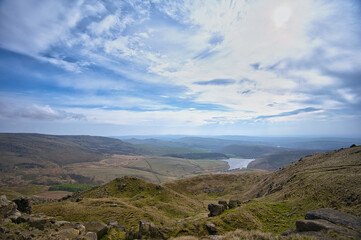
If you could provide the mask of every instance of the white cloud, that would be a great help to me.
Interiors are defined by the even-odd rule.
[[[311,101],[315,93],[342,86],[340,78],[325,74],[325,71],[355,71],[361,63],[360,51],[356,47],[360,42],[354,18],[338,9],[341,5],[345,10],[353,8],[348,3],[302,0],[287,1],[283,0],[237,1],[152,1],[153,6],[173,19],[167,22],[163,16],[154,16],[149,1],[96,2],[96,6],[80,0],[75,2],[49,1],[30,1],[23,2],[6,0],[1,3],[0,14],[0,46],[7,49],[29,55],[76,73],[86,71],[89,66],[105,69],[103,76],[86,74],[81,77],[75,74],[69,78],[54,78],[58,85],[88,92],[120,90],[127,92],[129,86],[121,78],[126,78],[140,82],[165,83],[183,87],[187,90],[181,98],[189,100],[191,96],[195,104],[214,104],[226,107],[231,112],[223,112],[200,110],[168,111],[183,107],[176,104],[172,106],[140,97],[126,96],[105,98],[94,96],[87,98],[88,104],[123,107],[127,105],[150,110],[169,109],[165,111],[143,112],[98,110],[83,110],[99,122],[129,124],[143,122],[153,123],[172,121],[179,124],[203,125],[213,123],[234,123],[240,120],[253,119],[261,115],[275,115],[297,109],[305,108],[305,102],[314,108],[342,108],[342,101],[324,96],[318,102]],[[353,89],[345,87],[335,92],[347,103],[356,103],[359,99]],[[209,81],[213,79],[233,79],[236,83],[225,86],[203,85],[193,83]],[[68,53],[78,58],[74,63],[64,60]],[[109,70],[120,77],[106,77]],[[247,78],[249,82],[238,82]],[[116,100],[125,104],[115,104]],[[186,108],[193,108],[187,104]]]
[[[12,106],[10,107],[3,103],[0,103],[0,118],[22,119],[41,120],[45,121],[62,120],[83,120],[85,119],[84,115],[74,113],[56,109],[51,108],[49,105],[41,106],[35,104],[33,105],[21,106],[23,107],[17,106]]]

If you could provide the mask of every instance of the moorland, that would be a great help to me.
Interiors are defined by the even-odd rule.
[[[337,230],[337,228],[325,228],[313,233],[290,230],[297,228],[296,222],[304,218],[309,211],[321,208],[330,208],[356,216],[361,216],[361,147],[349,142],[359,143],[357,139],[314,139],[307,142],[302,138],[282,139],[235,137],[225,136],[221,138],[217,137],[141,138],[113,138],[86,136],[60,136],[33,134],[0,134],[0,153],[1,183],[0,193],[6,195],[10,200],[22,197],[29,197],[34,200],[33,210],[34,214],[44,214],[55,218],[57,222],[100,222],[104,223],[115,222],[121,227],[108,227],[103,239],[157,239],[162,238],[195,239],[215,234],[220,239],[276,239],[286,232],[284,239],[358,239],[361,229],[347,227]],[[229,167],[223,159],[229,157],[256,159],[247,168],[226,171]],[[14,231],[33,232],[26,221],[23,225],[8,223],[3,226],[12,234]],[[55,229],[49,227],[47,234],[43,230],[32,233],[37,238],[47,239]],[[221,208],[220,212],[213,214],[210,205]],[[353,147],[344,148],[349,143]]]

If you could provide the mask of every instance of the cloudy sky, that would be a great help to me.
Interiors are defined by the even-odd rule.
[[[57,134],[123,135],[136,134],[192,134],[213,135],[228,134],[251,135],[287,135],[360,136],[361,129],[361,2],[357,0],[275,0],[199,1],[125,0],[121,1],[107,0],[1,0],[0,5],[0,132],[33,132]]]

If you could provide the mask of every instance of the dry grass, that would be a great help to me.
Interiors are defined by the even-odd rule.
[[[307,236],[294,235],[290,236],[276,236],[270,233],[266,233],[259,231],[245,231],[238,229],[238,230],[231,232],[224,234],[226,235],[214,236],[206,236],[200,237],[188,236],[184,236],[175,238],[171,238],[171,240],[316,240],[316,238]]]

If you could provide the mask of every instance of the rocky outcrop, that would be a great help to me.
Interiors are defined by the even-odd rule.
[[[232,209],[237,207],[241,205],[241,201],[239,200],[229,200],[228,206],[230,210],[231,209]]]
[[[19,215],[19,213],[14,202],[8,201],[5,195],[1,195],[3,196],[0,196],[0,219],[2,219],[3,221],[7,221],[11,218],[12,218]],[[4,219],[9,219],[7,220]]]
[[[227,201],[223,200],[219,200],[218,203],[218,204],[223,205],[225,211],[228,207]]]
[[[139,234],[142,238],[147,239],[151,238],[154,239],[168,239],[168,236],[171,231],[171,229],[165,227],[159,226],[157,226],[152,223],[142,220],[140,220],[139,225]],[[127,238],[130,239],[132,238]]]
[[[321,208],[323,209],[319,209],[311,211],[306,213],[305,218],[306,219],[310,220],[317,219],[322,219],[332,223],[341,225],[358,231],[361,231],[361,218],[353,215],[337,211],[333,209],[327,208]]]
[[[22,213],[30,214],[32,213],[32,209],[31,200],[28,198],[19,198],[12,201],[17,205],[17,209]]]
[[[224,205],[220,204],[209,204],[208,206],[208,210],[211,212],[207,215],[210,217],[217,216],[221,214],[222,214],[225,209]]]
[[[298,234],[307,235],[313,236],[317,238],[328,239],[336,239],[340,237],[343,239],[348,237],[357,239],[361,239],[361,230],[360,226],[361,222],[361,218],[345,213],[337,211],[333,209],[323,208],[307,212],[305,216],[305,220],[300,220],[296,221],[296,229],[287,231],[282,235],[288,235],[298,233]],[[328,235],[329,231],[333,233],[333,236]]]
[[[218,216],[219,215],[229,208],[230,209],[232,209],[241,206],[241,204],[244,204],[249,202],[249,200],[243,202],[240,200],[231,199],[228,203],[224,200],[220,200],[219,199],[218,204],[210,204],[208,205],[208,209],[210,212],[208,215],[208,217]]]
[[[110,222],[108,225],[100,222],[87,222],[83,223],[79,222],[57,221],[55,218],[47,216],[43,214],[29,214],[31,211],[31,200],[22,198],[15,201],[8,201],[4,195],[0,197],[0,239],[56,239],[54,240],[76,239],[95,240],[100,239],[107,234],[108,230],[112,228],[125,232],[125,225],[120,225],[115,221]],[[19,224],[16,231],[7,228],[7,224]],[[152,225],[153,227],[149,228],[152,233],[156,231],[157,227]],[[19,207],[21,211],[18,210]]]
[[[109,229],[108,228],[106,224],[99,222],[88,222],[84,224],[86,232],[95,232],[98,238],[99,239],[100,239],[105,235],[106,235]]]

